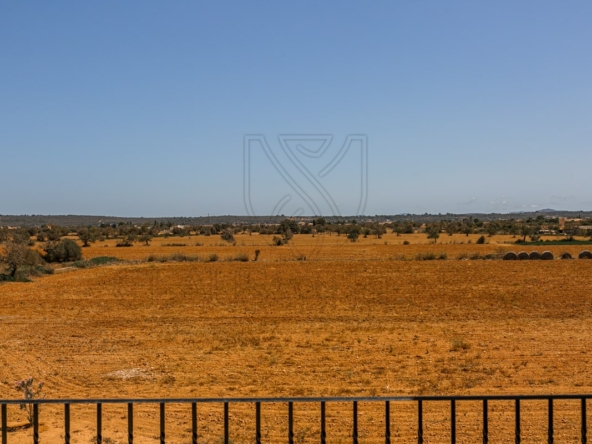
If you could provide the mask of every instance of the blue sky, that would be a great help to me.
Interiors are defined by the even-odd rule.
[[[301,190],[311,186],[283,151],[277,135],[332,135],[332,144],[323,158],[302,157],[304,164],[344,214],[354,214],[362,196],[366,214],[524,211],[548,208],[580,210],[592,208],[589,184],[592,146],[592,5],[588,2],[470,2],[466,1],[378,2],[154,2],[2,2],[0,12],[0,214],[91,214],[133,216],[195,216],[213,214],[270,214],[287,194],[295,205],[281,212],[311,212],[310,201],[297,203],[300,195],[263,155],[249,166],[251,210],[245,207],[244,135],[262,135]],[[361,157],[355,146],[325,178],[317,175],[352,134],[367,136],[367,193],[361,189]]]

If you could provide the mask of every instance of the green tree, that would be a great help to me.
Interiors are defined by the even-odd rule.
[[[360,227],[356,225],[352,225],[348,231],[347,233],[347,237],[351,242],[355,242],[358,240],[360,233]]]
[[[148,232],[145,233],[140,235],[138,239],[139,241],[144,243],[147,246],[149,246],[153,236]]]
[[[434,241],[435,244],[440,236],[439,231],[438,229],[434,227],[430,227],[428,231],[427,232],[427,238],[429,239],[433,239]]]
[[[528,225],[525,223],[520,226],[520,235],[523,236],[523,241],[526,241],[526,237],[530,235],[532,232],[532,228]]]
[[[45,248],[45,260],[48,262],[67,262],[82,260],[82,251],[80,246],[74,241],[67,238],[57,242],[48,242]]]
[[[498,225],[493,222],[491,222],[486,225],[485,229],[488,234],[489,237],[493,237],[498,231]]]
[[[30,250],[24,243],[21,242],[7,241],[4,248],[4,254],[0,258],[3,263],[5,263],[11,276],[14,278],[19,268],[27,264]]]
[[[96,233],[92,230],[87,228],[79,231],[78,234],[79,239],[83,242],[83,247],[89,247],[91,242],[95,242],[97,238],[96,237]]]

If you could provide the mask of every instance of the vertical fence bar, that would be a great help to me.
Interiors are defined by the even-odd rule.
[[[70,404],[65,402],[64,407],[64,434],[65,444],[70,444]]]
[[[2,404],[1,409],[1,417],[2,437],[2,444],[7,444],[7,404]]]
[[[133,444],[134,438],[134,428],[133,407],[133,403],[128,403],[128,415],[127,413],[128,419],[128,444]]]
[[[321,403],[321,431],[320,440],[321,444],[326,444],[326,423],[325,412],[326,414],[325,407],[325,403],[323,400]]]
[[[554,436],[553,417],[553,399],[549,397],[548,402],[548,444],[553,444],[554,440]]]
[[[165,444],[165,440],[166,436],[165,431],[165,403],[161,401],[160,406],[160,444]]]
[[[582,444],[587,444],[587,411],[586,398],[582,398],[581,401],[581,440]]]
[[[391,440],[390,421],[390,401],[386,401],[385,404],[385,444],[391,444]]]
[[[418,444],[423,444],[423,402],[420,398],[420,400],[418,400]]]
[[[261,444],[261,404],[260,402],[256,402],[256,444]]]
[[[39,406],[37,403],[33,404],[33,428],[34,428],[33,432],[34,444],[39,444]]]
[[[95,444],[102,444],[102,405],[101,403],[97,403],[97,443]]]
[[[197,444],[197,403],[193,401],[191,405],[192,407],[192,444]]]
[[[488,400],[484,398],[483,403],[483,444],[488,444]]]
[[[224,402],[224,444],[230,444],[229,433],[229,406],[228,402]]]
[[[293,422],[294,424],[293,417],[293,402],[289,402],[288,405],[288,423],[289,421],[288,428],[288,434],[289,444],[294,444],[294,437]]]
[[[353,401],[353,432],[352,434],[353,444],[358,444],[358,405],[357,401]]]
[[[515,399],[515,442],[516,444],[520,444],[521,440],[520,423],[520,399],[516,398],[518,399]]]
[[[456,402],[453,398],[451,401],[451,444],[456,444]]]

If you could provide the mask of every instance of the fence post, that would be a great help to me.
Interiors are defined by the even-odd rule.
[[[422,399],[418,400],[418,444],[423,444],[423,412]]]
[[[488,400],[484,398],[483,403],[483,444],[488,444]]]
[[[321,403],[321,433],[320,440],[321,444],[326,444],[326,430],[325,409],[325,403],[323,400]]]
[[[261,444],[261,404],[260,402],[256,402],[256,444]]]
[[[134,430],[133,417],[133,403],[128,403],[128,444],[133,444],[134,437],[134,433],[133,428]]]
[[[7,444],[7,406],[6,404],[2,404],[1,409],[1,417],[2,437],[2,444]]]
[[[160,406],[160,444],[165,444],[165,403],[161,401]]]
[[[554,440],[554,436],[553,415],[553,399],[549,397],[548,404],[548,444],[553,444]]]
[[[391,444],[391,440],[390,421],[390,401],[386,401],[385,404],[385,444]]]
[[[353,440],[353,444],[358,444],[358,406],[357,401],[353,401],[353,432],[352,436]]]
[[[39,444],[39,406],[36,402],[34,405],[33,403],[33,417],[34,415],[33,424],[33,428],[34,428],[33,432],[34,444]]]
[[[586,398],[582,398],[581,401],[581,440],[582,444],[587,444],[587,408],[586,402],[587,402]]]
[[[515,442],[516,444],[520,444],[521,440],[520,423],[520,399],[516,397],[515,402]]]
[[[196,402],[192,402],[192,444],[197,444],[197,419],[198,421],[197,412],[197,404]]]
[[[293,416],[293,402],[289,402],[288,405],[288,420],[289,424],[288,431],[289,444],[294,444]]]
[[[66,444],[70,444],[70,404],[65,402],[64,407],[65,422],[64,426],[65,430],[64,431],[65,442]]]
[[[224,402],[224,444],[230,444],[229,435],[229,406],[228,402]]]

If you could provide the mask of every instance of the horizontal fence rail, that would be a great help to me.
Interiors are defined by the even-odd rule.
[[[159,421],[160,425],[159,440],[161,444],[166,444],[165,413],[167,404],[191,404],[191,428],[190,439],[193,444],[198,444],[198,404],[223,404],[223,443],[231,444],[229,411],[232,404],[254,404],[255,425],[252,436],[257,444],[262,444],[261,424],[261,404],[287,404],[287,440],[289,444],[295,444],[294,421],[294,404],[303,403],[319,403],[319,415],[320,433],[317,440],[322,444],[327,442],[326,404],[337,403],[351,404],[352,423],[351,438],[352,443],[357,444],[359,439],[358,414],[358,403],[366,403],[383,404],[384,414],[384,444],[391,444],[391,403],[404,402],[417,403],[417,425],[416,435],[418,444],[424,443],[424,412],[426,403],[448,403],[450,410],[450,443],[455,444],[457,439],[457,406],[463,402],[476,401],[481,402],[482,410],[481,437],[484,444],[489,443],[489,407],[491,401],[511,401],[514,405],[514,439],[517,444],[521,443],[521,405],[523,401],[547,401],[547,443],[554,444],[554,401],[570,400],[579,402],[580,420],[581,429],[579,435],[582,443],[587,443],[587,401],[592,398],[592,394],[559,395],[501,395],[479,396],[422,396],[388,397],[321,397],[299,398],[165,398],[109,399],[50,399],[28,400],[0,400],[1,444],[8,444],[8,421],[7,406],[12,405],[28,404],[33,406],[32,440],[34,444],[39,444],[39,405],[64,405],[64,424],[63,435],[65,444],[69,444],[71,439],[71,405],[76,404],[96,405],[96,444],[103,444],[103,405],[108,404],[127,405],[128,443],[134,444],[134,404],[153,404],[159,406]]]

